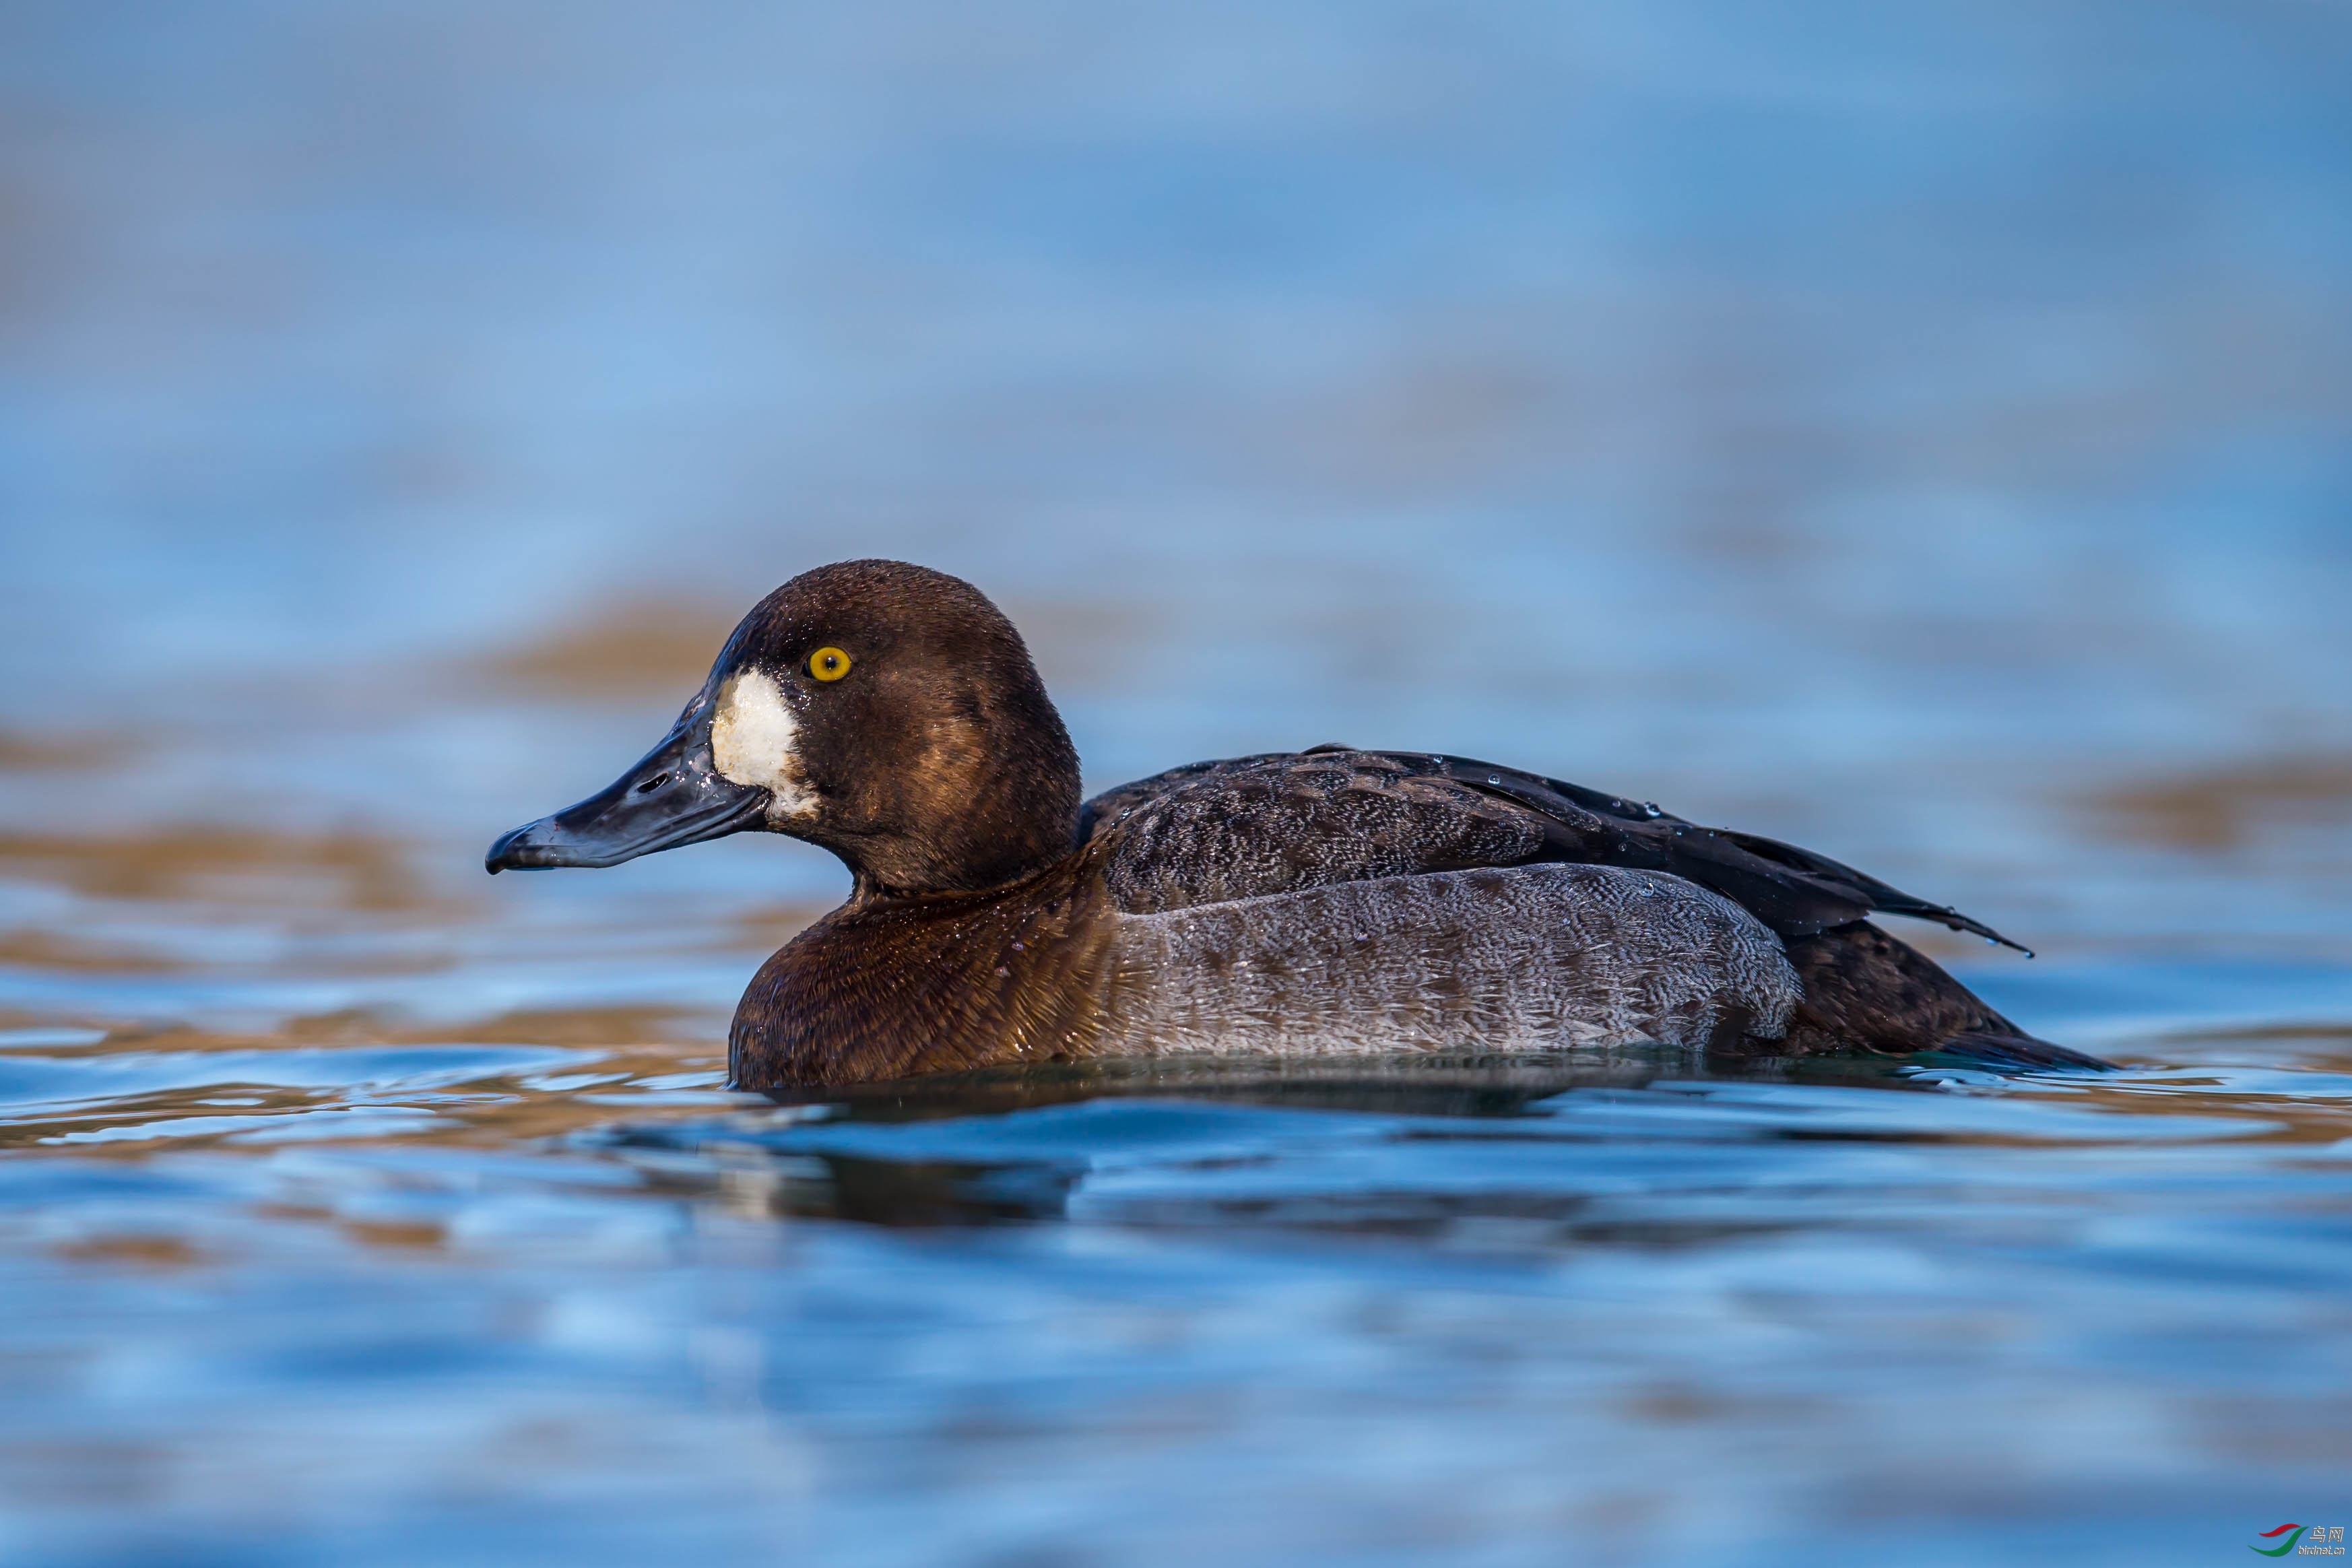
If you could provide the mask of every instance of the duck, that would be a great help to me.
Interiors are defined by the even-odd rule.
[[[906,562],[856,559],[808,570],[765,596],[741,619],[666,737],[603,792],[498,837],[487,870],[597,868],[740,832],[781,833],[831,851],[852,873],[850,896],[767,959],[743,993],[729,1033],[730,1082],[756,1092],[865,1083],[1023,1064],[1137,1056],[1554,1051],[1634,1043],[1750,1058],[1855,1054],[1961,1061],[1999,1070],[2098,1070],[2108,1064],[2029,1035],[1870,916],[1911,917],[2017,948],[1992,928],[1816,853],[1752,834],[1703,826],[1643,802],[1458,755],[1335,745],[1191,763],[1082,799],[1078,755],[1015,626],[980,590],[955,576]]]

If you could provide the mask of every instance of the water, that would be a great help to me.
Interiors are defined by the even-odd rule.
[[[870,1563],[2214,1561],[2284,1521],[2352,1524],[2352,26],[2298,6],[1493,7],[1470,16],[1396,6],[637,11],[496,5],[213,8],[202,18],[20,5],[0,27],[0,1560],[46,1563],[766,1561]],[[660,733],[742,606],[806,564],[864,552],[918,558],[980,581],[1025,627],[1098,786],[1197,757],[1337,741],[1485,755],[1817,847],[1992,922],[2042,956],[1901,928],[2036,1031],[2126,1064],[2095,1081],[1840,1063],[1740,1076],[1657,1055],[1069,1068],[781,1105],[723,1089],[724,1019],[756,963],[844,887],[824,856],[747,837],[596,873],[482,878],[491,837],[604,784]]]

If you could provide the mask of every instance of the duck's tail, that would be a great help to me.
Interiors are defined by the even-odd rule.
[[[1856,921],[1786,942],[1787,953],[1802,984],[1802,996],[1789,1026],[1787,1049],[1801,1054],[1856,1048],[2001,1071],[2042,1070],[2109,1070],[2113,1064],[2032,1037],[1993,1009],[1923,954],[1868,922]]]

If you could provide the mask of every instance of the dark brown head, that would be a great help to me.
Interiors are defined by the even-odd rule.
[[[869,559],[824,566],[799,576],[766,596],[739,625],[669,736],[625,777],[592,799],[504,836],[489,851],[488,869],[614,864],[644,854],[753,827],[782,832],[829,848],[851,868],[862,894],[975,890],[1004,884],[1066,856],[1076,845],[1080,784],[1076,752],[1014,627],[980,592],[955,577],[908,563]]]

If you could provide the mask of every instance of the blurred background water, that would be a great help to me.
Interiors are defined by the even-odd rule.
[[[2352,16],[2316,4],[1000,6],[18,4],[0,11],[0,1555],[37,1563],[799,1561],[866,1563],[1718,1561],[2207,1561],[2284,1519],[2352,1523]],[[2025,1084],[1958,1073],[1737,1079],[1645,1058],[986,1083],[824,1110],[727,1095],[723,1022],[756,961],[846,885],[816,851],[742,838],[590,876],[482,879],[490,837],[604,784],[658,734],[744,606],[809,564],[875,553],[970,576],[1024,626],[1098,786],[1194,758],[1336,741],[1485,754],[1817,847],[1990,921],[2042,952],[2032,963],[1905,928],[2030,1027],[2131,1064],[2117,1082]]]

